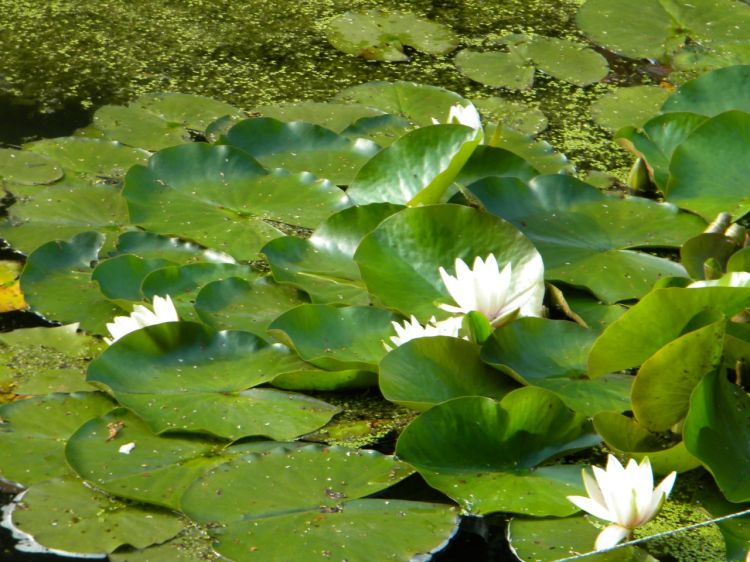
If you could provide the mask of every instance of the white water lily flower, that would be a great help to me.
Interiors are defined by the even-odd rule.
[[[453,317],[443,321],[437,322],[434,315],[426,325],[421,325],[417,319],[412,315],[410,320],[405,320],[402,326],[396,322],[391,322],[397,335],[390,338],[393,344],[397,347],[413,339],[424,337],[439,336],[459,337],[459,332],[462,322],[462,317]],[[388,344],[384,343],[386,350],[390,352],[392,349]]]
[[[179,321],[178,314],[169,295],[165,297],[155,296],[153,299],[153,311],[143,305],[136,305],[129,316],[119,316],[114,319],[112,323],[108,323],[106,326],[112,338],[104,338],[105,342],[110,345],[127,334],[145,327],[162,323]]]
[[[630,535],[633,529],[653,519],[670,493],[676,478],[676,472],[671,472],[654,490],[652,470],[649,459],[645,458],[638,465],[634,459],[630,460],[625,469],[613,455],[609,455],[606,470],[593,466],[594,477],[583,471],[583,482],[590,497],[576,496],[568,496],[569,501],[596,517],[614,523],[602,531],[598,536],[595,543],[595,550],[602,550],[611,548]]]
[[[746,272],[730,272],[717,279],[696,281],[687,286],[687,288],[723,287],[750,287],[750,273]]]
[[[461,259],[455,259],[456,277],[449,275],[443,267],[439,267],[439,272],[446,288],[458,306],[443,304],[439,308],[452,313],[468,314],[474,310],[484,315],[492,325],[497,326],[507,319],[517,314],[521,316],[541,316],[542,308],[543,285],[540,281],[543,277],[543,272],[534,270],[534,277],[525,279],[514,277],[510,262],[501,271],[493,253],[484,260],[476,256],[472,269]]]
[[[480,116],[475,106],[471,104],[464,106],[459,103],[455,103],[450,109],[446,124],[459,124],[464,125],[476,130],[482,128]],[[440,124],[439,120],[432,118],[433,124]]]

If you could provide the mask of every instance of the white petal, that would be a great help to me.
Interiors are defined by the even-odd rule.
[[[641,524],[651,520],[659,511],[663,503],[669,495],[676,479],[676,472],[673,471],[662,480],[653,493],[649,504],[642,514],[642,518],[639,524]]]
[[[590,498],[581,496],[567,496],[567,499],[572,503],[581,509],[600,519],[607,521],[614,522],[614,519],[611,513],[602,505]]]
[[[603,506],[606,506],[606,502],[596,481],[586,470],[582,470],[582,478],[587,492],[590,498]]]
[[[595,544],[595,550],[604,550],[615,546],[629,535],[630,530],[619,525],[610,525],[598,534]]]

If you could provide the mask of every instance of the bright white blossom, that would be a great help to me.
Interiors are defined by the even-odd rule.
[[[459,332],[462,322],[462,317],[453,317],[443,321],[437,322],[434,315],[426,325],[421,325],[417,319],[412,315],[410,320],[405,320],[402,326],[396,322],[391,322],[397,335],[390,338],[393,344],[397,347],[413,339],[424,337],[439,336],[459,337]],[[388,344],[384,343],[385,350],[390,351],[393,350]]]
[[[482,127],[480,116],[476,108],[470,104],[466,106],[456,103],[450,109],[446,124],[461,124],[475,129],[479,129]],[[439,120],[432,118],[433,124],[440,124]]]
[[[690,284],[687,288],[723,287],[750,287],[750,273],[746,272],[730,272],[717,279],[696,281]]]
[[[456,259],[455,263],[456,277],[449,275],[443,267],[439,267],[439,272],[446,288],[458,306],[443,304],[439,308],[452,313],[468,314],[473,311],[481,312],[494,327],[517,314],[521,316],[540,316],[542,311],[541,301],[543,294],[543,286],[540,282],[544,272],[535,271],[534,277],[525,279],[514,278],[511,263],[507,264],[500,270],[494,254],[490,254],[485,261],[476,256],[472,270],[462,259]]]
[[[671,491],[677,474],[673,471],[654,489],[653,476],[649,458],[644,458],[639,465],[632,458],[624,468],[613,455],[609,455],[606,470],[593,466],[594,478],[584,470],[583,481],[589,497],[577,496],[568,496],[569,501],[596,517],[614,523],[602,531],[598,536],[595,543],[595,550],[601,550],[611,548],[630,535],[633,529],[651,520],[659,510]]]
[[[178,314],[171,299],[168,295],[165,297],[155,296],[153,299],[153,311],[143,305],[136,305],[129,316],[119,316],[114,319],[112,323],[108,323],[106,326],[112,338],[104,338],[105,342],[110,345],[127,334],[145,327],[162,323],[179,321]]]

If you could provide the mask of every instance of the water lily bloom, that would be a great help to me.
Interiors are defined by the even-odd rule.
[[[412,315],[410,320],[405,320],[402,326],[396,322],[391,322],[397,335],[390,338],[393,344],[397,347],[413,339],[423,337],[440,336],[459,337],[459,332],[462,322],[462,317],[453,317],[443,321],[437,322],[434,315],[426,325],[421,325],[417,319]],[[386,350],[390,352],[392,349],[389,345],[384,343]]]
[[[510,262],[501,271],[493,253],[484,260],[476,256],[472,269],[461,259],[455,259],[456,277],[449,275],[443,267],[439,267],[439,272],[446,288],[458,306],[443,304],[439,308],[452,313],[467,314],[475,310],[484,315],[495,328],[515,316],[541,316],[543,289],[543,271],[534,271],[533,278],[524,278],[514,277]]]
[[[104,338],[105,342],[110,345],[127,334],[145,327],[161,323],[179,321],[178,314],[171,299],[168,294],[165,298],[156,295],[153,299],[153,311],[143,305],[136,305],[129,316],[119,316],[114,319],[112,323],[108,323],[106,326],[112,338]]]
[[[476,129],[481,129],[481,121],[480,116],[476,108],[472,105],[463,106],[459,103],[455,103],[450,109],[448,117],[446,121],[447,124],[461,124]],[[440,121],[432,117],[432,122],[435,124],[440,124]]]
[[[654,490],[651,464],[646,456],[639,465],[632,458],[624,468],[613,455],[609,455],[606,470],[593,466],[594,478],[584,470],[583,481],[589,497],[577,496],[568,496],[569,501],[596,517],[613,523],[600,533],[595,542],[595,550],[601,550],[611,548],[630,535],[633,529],[651,520],[659,510],[671,491],[677,474],[672,471]]]

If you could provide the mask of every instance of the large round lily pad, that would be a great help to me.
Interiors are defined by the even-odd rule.
[[[750,84],[750,65],[738,65],[719,69],[703,75],[680,86],[676,92],[663,104],[662,112],[666,113],[681,112],[691,112],[710,117],[715,116],[726,111],[736,110],[750,112],[750,98],[747,94]]]
[[[63,177],[63,168],[53,160],[43,155],[30,152],[4,148],[0,148],[0,177],[6,181],[26,185],[34,185],[51,183]]]
[[[488,178],[470,186],[471,191],[489,211],[513,223],[533,241],[544,258],[546,278],[588,288],[601,299],[609,303],[643,296],[660,277],[687,277],[684,268],[672,261],[634,250],[638,248],[678,246],[704,229],[705,223],[695,216],[679,212],[676,207],[638,198],[624,199],[603,194],[593,187],[571,177],[559,175],[537,176],[528,186],[512,178]]]
[[[241,115],[241,110],[227,103],[207,97],[193,94],[177,93],[149,93],[141,96],[131,104],[131,107],[142,109],[157,116],[172,126],[176,125],[199,131],[204,131],[210,123],[221,117],[228,115]]]
[[[93,122],[97,129],[102,131],[105,138],[123,143],[129,146],[154,151],[185,143],[190,141],[190,136],[186,128],[178,124],[170,123],[158,116],[134,105],[128,106],[105,105],[97,110],[94,115]]]
[[[0,406],[0,416],[5,422],[0,428],[0,474],[3,478],[27,486],[54,478],[70,475],[70,470],[64,462],[64,451],[65,441],[85,422],[106,412],[115,407],[115,403],[102,393],[86,393],[64,394],[59,393],[29,398]]]
[[[45,139],[31,143],[25,146],[26,150],[45,155],[54,160],[66,170],[91,174],[97,176],[119,178],[123,176],[129,167],[136,164],[144,164],[150,155],[148,151],[141,149],[129,147],[114,141],[94,138],[74,137],[64,137],[52,139]]]
[[[283,122],[302,121],[324,127],[339,134],[361,119],[384,116],[388,115],[381,110],[358,103],[322,102],[306,101],[304,102],[291,102],[260,106],[253,108],[252,113],[265,117],[269,117]]]
[[[266,389],[248,390],[284,372],[297,371],[306,366],[292,352],[279,344],[270,345],[254,335],[244,332],[217,332],[200,324],[181,322],[160,324],[133,332],[118,340],[89,365],[88,380],[101,382],[111,388],[119,402],[139,414],[154,432],[181,430],[208,433],[230,439],[251,435],[263,435],[282,440],[292,439],[322,426],[337,412],[336,408],[324,402],[303,396]]]
[[[433,124],[433,118],[443,123],[447,117],[451,107],[457,104],[466,105],[466,100],[459,95],[446,89],[435,86],[402,81],[392,82],[379,82],[375,81],[355,86],[343,90],[336,96],[336,100],[359,103],[376,108],[387,113],[402,117],[421,127]]]
[[[629,396],[632,378],[613,375],[592,380],[585,377],[588,353],[597,335],[593,330],[586,329],[572,322],[530,317],[519,319],[495,331],[482,347],[481,359],[522,383],[541,387],[556,393],[570,409],[585,415],[591,416],[600,411],[610,410],[618,412],[628,410],[630,406]]]
[[[11,515],[14,526],[33,537],[40,544],[48,548],[70,553],[93,554],[108,553],[124,545],[132,545],[138,548],[144,548],[152,544],[164,542],[182,531],[185,524],[175,513],[146,507],[129,505],[115,500],[86,486],[78,479],[68,478],[52,480],[31,486],[13,510]]]
[[[741,2],[733,0],[641,0],[635,10],[633,5],[619,0],[588,0],[582,7],[577,16],[577,24],[592,40],[612,50],[633,58],[653,58],[663,60],[688,44],[695,43],[714,48],[720,52],[723,45],[730,45],[750,39],[750,8]]]
[[[149,161],[148,167],[136,166],[127,174],[123,194],[128,201],[132,221],[147,229],[166,235],[180,235],[239,258],[252,259],[264,243],[282,234],[264,219],[268,219],[309,227],[313,227],[335,211],[349,205],[348,200],[342,192],[328,182],[316,179],[308,174],[270,174],[245,152],[230,146],[212,146],[196,143],[161,151]]]
[[[265,117],[245,120],[234,125],[222,139],[222,142],[239,148],[251,155],[268,168],[282,168],[295,172],[309,172],[320,178],[325,178],[336,184],[345,185],[349,184],[359,169],[381,148],[373,142],[365,139],[352,140],[318,125],[297,121],[288,123]]]
[[[520,90],[532,87],[534,76],[534,65],[523,53],[516,50],[505,52],[494,51],[482,52],[467,50],[459,51],[455,58],[455,63],[460,72],[475,81],[486,85]]]
[[[442,125],[421,128],[408,133],[380,152],[365,164],[359,172],[347,191],[347,195],[358,204],[382,202],[414,205],[436,203],[442,201],[449,187],[482,139],[482,132],[463,125]]]
[[[328,23],[327,38],[333,46],[343,52],[360,56],[368,60],[376,60],[389,62],[409,60],[403,50],[403,46],[407,45],[425,53],[442,56],[456,48],[458,41],[450,29],[445,26],[408,12],[389,12],[382,10],[369,10],[362,12],[348,12],[336,17]]]
[[[378,203],[347,208],[331,216],[306,240],[290,236],[273,240],[263,247],[262,252],[269,261],[274,278],[279,282],[299,287],[308,293],[313,302],[319,304],[364,305],[369,304],[369,297],[362,283],[359,270],[353,257],[360,240],[386,218],[403,207],[386,203]]]
[[[270,333],[294,348],[304,360],[325,369],[334,370],[350,369],[375,370],[379,361],[386,353],[383,343],[393,334],[392,322],[401,320],[398,316],[388,311],[373,307],[337,307],[330,305],[307,304],[299,306],[283,314],[269,326]]]
[[[397,560],[407,560],[442,546],[454,531],[457,520],[454,508],[445,505],[389,499],[361,499],[391,486],[411,473],[409,466],[374,451],[310,445],[296,450],[278,448],[263,454],[254,454],[219,466],[201,478],[188,490],[183,499],[183,509],[195,520],[205,523],[222,523],[211,531],[218,552],[238,562],[253,562],[259,555],[270,562],[324,558],[345,559],[351,562],[370,562],[375,551],[381,557]]]
[[[407,316],[413,314],[424,323],[434,316],[445,315],[436,304],[452,302],[439,274],[439,266],[452,272],[456,258],[472,265],[476,257],[484,258],[493,253],[501,267],[510,262],[516,282],[533,287],[530,291],[532,300],[537,299],[540,303],[544,291],[541,258],[531,243],[515,227],[501,219],[473,208],[455,205],[434,205],[402,210],[385,220],[362,240],[354,257],[369,292],[384,305],[398,310]]]
[[[600,97],[591,105],[591,115],[595,122],[601,126],[611,131],[615,131],[626,126],[639,127],[647,120],[659,112],[660,107],[669,96],[667,91],[657,86],[644,85],[623,88],[619,88]]]
[[[458,501],[466,511],[477,514],[504,511],[537,515],[568,516],[578,509],[564,498],[581,490],[580,467],[573,465],[538,466],[544,461],[575,450],[592,446],[600,440],[584,416],[571,412],[555,394],[540,388],[526,387],[511,392],[499,402],[483,397],[456,398],[435,406],[422,414],[403,431],[397,443],[397,455],[416,467],[429,484]]]
[[[72,176],[50,186],[36,187],[31,188],[16,186],[11,187],[17,200],[9,210],[9,215],[0,227],[0,235],[16,249],[28,254],[48,242],[55,240],[66,240],[83,232],[95,231],[110,235],[121,231],[128,222],[126,203],[117,189],[108,185],[94,185],[76,178]],[[110,242],[114,240],[114,236],[110,236]]]
[[[717,115],[696,128],[674,151],[669,168],[670,176],[665,193],[668,200],[674,204],[703,216],[707,220],[712,220],[719,212],[728,212],[737,220],[750,211],[750,201],[743,178],[750,174],[750,151],[744,143],[737,142],[737,138],[746,138],[750,133],[750,113],[733,110]]]
[[[518,386],[512,380],[494,370],[480,360],[478,345],[461,339],[440,336],[411,340],[395,348],[384,357],[379,366],[379,380],[381,392],[388,400],[413,409],[424,410],[450,399],[465,396],[482,396],[499,399]]]
[[[80,321],[81,327],[95,334],[106,334],[105,324],[123,311],[102,294],[97,283],[91,279],[91,266],[98,258],[99,251],[104,241],[104,236],[93,232],[85,232],[74,237],[68,242],[50,242],[35,250],[28,258],[26,266],[21,277],[21,288],[31,308],[53,320],[66,323]]]

